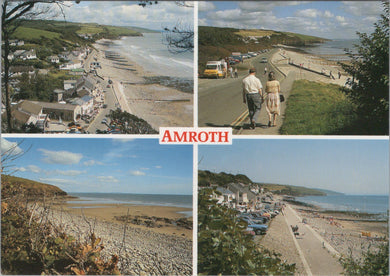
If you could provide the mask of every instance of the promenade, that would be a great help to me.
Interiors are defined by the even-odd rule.
[[[332,247],[316,232],[309,225],[302,223],[302,220],[293,208],[292,209],[288,204],[284,211],[284,217],[287,225],[290,229],[290,233],[295,241],[295,245],[302,261],[305,271],[305,275],[341,275],[343,271],[341,264],[338,261],[339,256],[337,251]],[[290,226],[298,226],[299,234],[295,239]]]

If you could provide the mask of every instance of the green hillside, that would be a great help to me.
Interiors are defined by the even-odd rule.
[[[37,43],[39,39],[44,38],[52,40],[59,40],[66,43],[61,44],[66,44],[70,42],[76,44],[83,45],[101,38],[116,39],[122,36],[139,36],[143,35],[137,30],[133,29],[130,27],[103,25],[95,23],[79,23],[51,20],[28,20],[24,21],[18,22],[19,26],[16,31],[11,37],[13,39],[21,39],[28,43]],[[80,34],[93,34],[92,41],[88,41],[78,36]]]
[[[270,30],[242,29],[213,27],[205,26],[199,26],[198,30],[199,34],[199,62],[199,68],[202,70],[208,60],[219,60],[225,57],[230,56],[232,52],[238,52],[245,53],[249,51],[253,52],[265,49],[270,49],[274,45],[279,44],[283,44],[291,46],[303,46],[326,41],[327,39],[288,32],[281,32]]]
[[[215,173],[208,171],[203,171],[199,170],[198,173],[198,185],[201,187],[206,187],[212,185],[224,186],[232,182],[239,182],[245,184],[252,184],[252,182],[247,176],[240,174],[237,175],[229,174],[223,172],[219,173]]]
[[[205,170],[206,171],[198,170],[198,187],[208,187],[216,185],[220,187],[224,187],[228,184],[233,182],[238,183],[246,184],[251,186],[256,185],[264,189],[265,192],[271,192],[275,194],[287,195],[294,196],[324,196],[332,191],[328,191],[297,186],[286,185],[280,184],[256,183],[254,182],[245,175],[241,174],[236,175],[230,174],[223,172],[219,173],[215,173]]]
[[[24,193],[30,197],[44,197],[42,196],[50,197],[55,195],[58,196],[67,196],[66,192],[55,186],[38,182],[31,180],[26,179],[8,175],[1,175],[1,189],[2,193],[8,190],[15,190],[19,193]]]
[[[42,37],[50,39],[57,39],[61,37],[61,34],[56,32],[47,31],[33,28],[25,27],[18,27],[12,37],[16,39],[19,39],[29,41],[42,38]]]

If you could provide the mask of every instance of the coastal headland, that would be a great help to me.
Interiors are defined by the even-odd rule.
[[[115,41],[104,39],[96,42],[94,46],[97,51],[95,58],[101,64],[102,68],[97,70],[98,75],[113,82],[114,93],[121,109],[137,116],[145,120],[155,129],[162,127],[186,127],[193,125],[193,93],[185,91],[179,84],[175,84],[175,80],[169,81],[160,81],[163,77],[144,70],[141,64],[137,64],[120,53],[115,51],[111,47]]]

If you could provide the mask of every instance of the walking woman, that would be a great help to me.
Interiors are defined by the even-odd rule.
[[[275,123],[277,115],[280,115],[280,95],[279,97],[280,89],[280,82],[275,79],[275,75],[273,71],[271,71],[268,75],[268,80],[266,84],[265,91],[267,96],[266,97],[266,110],[268,114],[269,120],[268,126],[272,127],[276,126]]]

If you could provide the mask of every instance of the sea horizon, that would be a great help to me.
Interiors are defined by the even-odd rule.
[[[318,206],[324,210],[339,211],[349,211],[361,213],[382,214],[386,214],[389,209],[389,195],[354,195],[340,194],[338,195],[314,196],[296,197],[296,200],[302,202]]]
[[[68,195],[77,197],[78,200],[74,200],[70,201],[71,203],[80,204],[86,203],[91,204],[131,204],[135,205],[156,206],[172,207],[192,209],[192,200],[193,196],[191,195],[160,194],[148,194],[126,193],[108,193],[98,192],[94,193],[86,192],[82,193],[78,192],[78,193],[69,192]]]

